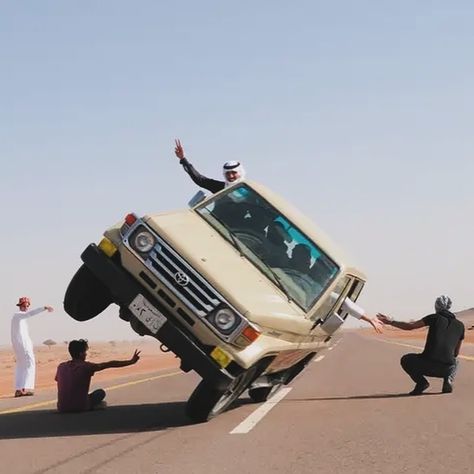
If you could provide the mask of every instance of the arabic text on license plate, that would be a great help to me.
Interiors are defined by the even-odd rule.
[[[130,304],[129,307],[131,311],[152,333],[156,334],[166,321],[166,319],[142,294],[138,294],[135,298]]]

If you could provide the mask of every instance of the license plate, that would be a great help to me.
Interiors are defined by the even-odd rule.
[[[159,330],[165,323],[167,321],[165,316],[163,316],[142,294],[138,294],[132,302],[130,303],[129,308],[136,318],[140,321],[155,335]]]

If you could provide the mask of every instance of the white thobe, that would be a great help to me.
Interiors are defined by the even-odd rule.
[[[29,334],[27,319],[46,310],[43,306],[29,311],[21,311],[14,313],[11,323],[11,340],[16,359],[15,380],[15,390],[19,390],[24,389],[33,390],[35,385],[35,358],[33,348],[33,344]]]
[[[361,319],[365,314],[365,310],[348,298],[346,297],[342,305],[343,310],[347,311],[349,315],[357,319]]]
[[[365,310],[358,305],[347,297],[346,297],[343,302],[341,306],[343,310],[348,312],[349,315],[357,319],[361,319],[365,314]],[[336,293],[331,291],[330,298],[334,303],[340,296]]]

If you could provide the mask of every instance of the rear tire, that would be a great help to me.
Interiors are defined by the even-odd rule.
[[[249,389],[249,396],[253,402],[259,403],[264,402],[271,398],[274,395],[285,385],[286,385],[296,378],[305,368],[314,356],[316,354],[314,353],[309,354],[303,359],[298,362],[292,367],[286,370],[286,374],[282,382],[276,384],[271,386],[254,388]]]
[[[113,301],[112,295],[106,286],[91,272],[87,266],[83,264],[78,270],[72,279],[67,288],[64,300],[64,309],[72,318],[78,321],[86,321],[92,319],[106,309]]]
[[[285,384],[287,384],[296,378],[306,367],[313,358],[314,357],[316,353],[309,353],[304,359],[300,361],[294,366],[290,369],[289,376]]]
[[[195,423],[206,422],[226,410],[245,390],[253,380],[257,369],[254,367],[245,371],[230,382],[229,386],[222,388],[217,388],[206,380],[202,380],[196,388],[189,399],[186,406],[186,415]]]
[[[267,401],[269,399],[279,391],[283,387],[284,383],[280,383],[269,387],[261,387],[249,390],[249,396],[253,402],[258,403]]]

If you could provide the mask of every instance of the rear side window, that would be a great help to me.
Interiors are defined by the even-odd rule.
[[[319,307],[311,317],[311,319],[316,321],[320,320],[321,322],[325,320],[328,316],[335,312],[339,314],[340,308],[348,292],[351,287],[352,282],[352,278],[348,276],[342,277],[326,298],[325,302]]]
[[[351,301],[356,302],[364,286],[365,282],[356,278],[354,278],[350,284],[350,288],[347,294],[347,299],[348,297]],[[338,313],[343,319],[346,319],[348,315],[348,312],[343,310],[341,306]]]

